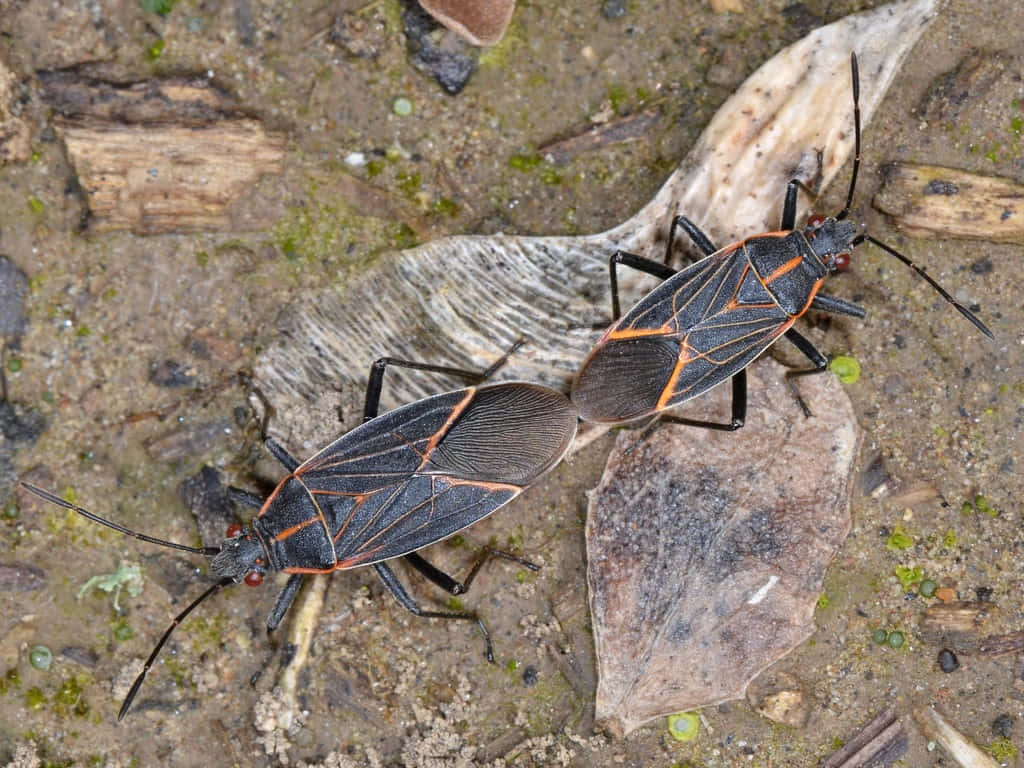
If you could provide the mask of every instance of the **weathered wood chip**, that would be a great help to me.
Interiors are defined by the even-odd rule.
[[[946,167],[893,162],[884,169],[884,184],[873,200],[874,207],[894,218],[895,222],[911,236],[932,238],[953,237],[984,240],[993,242],[1024,243],[1024,185],[1008,178],[982,175]]]
[[[999,764],[951,724],[934,706],[925,705],[917,708],[913,714],[914,718],[927,740],[936,742],[961,768],[998,768]]]
[[[240,114],[226,98],[203,80],[170,79],[125,85],[112,84],[64,73],[40,73],[43,97],[58,115],[54,121],[85,194],[88,207],[87,229],[91,232],[127,230],[144,235],[161,233],[261,227],[269,223],[252,219],[234,221],[228,207],[263,175],[281,173],[285,138],[268,134],[259,121]]]
[[[872,768],[889,765],[906,753],[907,741],[900,721],[891,709],[886,709],[870,721],[858,734],[830,756],[821,764],[821,768]]]
[[[933,603],[922,615],[919,626],[920,635],[923,640],[936,645],[953,645],[958,652],[970,653],[977,652],[983,637],[981,630],[987,617],[998,609],[994,603],[982,601],[955,601],[947,603]]]

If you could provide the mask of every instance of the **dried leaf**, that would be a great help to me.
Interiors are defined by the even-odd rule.
[[[755,675],[805,640],[813,630],[813,613],[826,567],[842,544],[850,525],[848,507],[860,434],[847,396],[835,378],[823,375],[802,380],[799,388],[816,416],[804,418],[784,382],[782,366],[768,359],[752,368],[747,425],[732,434],[663,424],[644,440],[636,430],[621,433],[589,506],[587,526],[588,579],[599,674],[596,716],[613,735],[624,735],[652,718],[741,697]],[[686,410],[687,415],[727,419],[729,387],[721,387]]]
[[[506,31],[515,7],[515,0],[420,0],[420,5],[442,24],[475,45],[482,46],[491,46],[499,42]]]

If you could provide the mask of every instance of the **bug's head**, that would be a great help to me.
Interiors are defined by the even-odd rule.
[[[235,582],[243,581],[250,586],[256,586],[262,582],[263,574],[268,568],[268,556],[262,541],[251,528],[244,528],[232,525],[220,549],[212,558],[212,567],[216,575],[221,578],[228,578]]]
[[[831,272],[845,272],[850,266],[850,254],[856,234],[856,226],[847,220],[813,214],[808,220],[804,232],[815,253],[824,266]]]

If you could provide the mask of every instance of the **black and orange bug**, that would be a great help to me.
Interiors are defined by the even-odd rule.
[[[970,310],[960,304],[909,258],[867,234],[858,234],[855,225],[847,219],[852,204],[861,156],[858,66],[855,54],[851,54],[855,152],[852,175],[844,208],[833,217],[812,216],[803,230],[794,230],[798,190],[807,187],[797,179],[787,184],[780,231],[756,235],[720,249],[685,215],[673,218],[664,264],[618,250],[610,259],[613,323],[587,357],[573,383],[571,396],[584,420],[602,423],[621,423],[652,415],[680,404],[732,378],[731,420],[726,423],[671,417],[674,422],[721,430],[734,430],[743,426],[746,410],[746,367],[783,334],[811,361],[815,367],[787,372],[787,378],[825,371],[829,359],[792,326],[809,309],[863,318],[866,310],[842,299],[818,293],[826,277],[849,266],[851,248],[869,241],[913,269],[984,334],[992,339],[992,333]],[[664,280],[620,318],[616,268],[620,263]],[[681,228],[706,257],[678,272],[668,266],[677,228]],[[810,415],[794,385],[792,389],[802,409]]]
[[[513,382],[479,385],[428,397],[377,416],[385,368],[394,365],[482,381],[504,363],[506,356],[482,374],[384,357],[373,365],[366,393],[363,423],[301,463],[270,438],[266,447],[290,472],[266,499],[238,491],[242,501],[260,507],[250,526],[231,531],[220,547],[192,547],[134,532],[27,483],[22,484],[40,497],[139,540],[209,557],[218,580],[176,616],[154,648],[121,706],[118,719],[124,718],[147,673],[175,627],[202,602],[226,586],[243,581],[257,585],[265,572],[280,571],[291,574],[267,620],[268,632],[280,623],[306,575],[372,565],[399,604],[419,617],[475,621],[486,639],[488,660],[494,659],[487,627],[474,611],[448,612],[422,610],[385,561],[401,556],[424,576],[452,594],[464,593],[488,556],[497,555],[536,567],[507,553],[486,549],[462,583],[436,568],[416,552],[475,523],[507,503],[559,462],[572,442],[579,421],[574,407],[564,394],[537,384]]]

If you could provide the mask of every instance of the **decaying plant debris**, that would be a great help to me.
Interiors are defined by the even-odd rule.
[[[123,85],[102,82],[65,72],[40,73],[45,100],[57,114],[54,123],[65,144],[87,202],[86,226],[91,233],[125,229],[144,235],[224,229],[240,230],[267,226],[270,221],[233,220],[228,207],[263,174],[281,173],[284,153],[284,137],[269,135],[258,120],[238,114],[223,95],[202,79],[169,79]]]
[[[886,167],[884,174],[885,184],[873,199],[873,206],[893,217],[896,223],[911,236],[932,238],[955,237],[975,239],[993,242],[1024,243],[1024,185],[1008,178],[988,176],[957,169],[928,165],[896,163]]]
[[[596,716],[612,734],[623,735],[652,718],[742,697],[754,676],[809,637],[825,570],[846,537],[850,525],[849,500],[860,437],[848,397],[834,377],[820,376],[801,381],[801,392],[815,416],[804,419],[783,379],[784,368],[769,359],[751,368],[748,419],[744,429],[728,433],[663,424],[647,437],[642,429],[621,433],[587,511],[588,579],[599,674]],[[685,414],[700,406],[703,418],[726,418],[729,389],[719,387],[713,397],[696,399]]]

